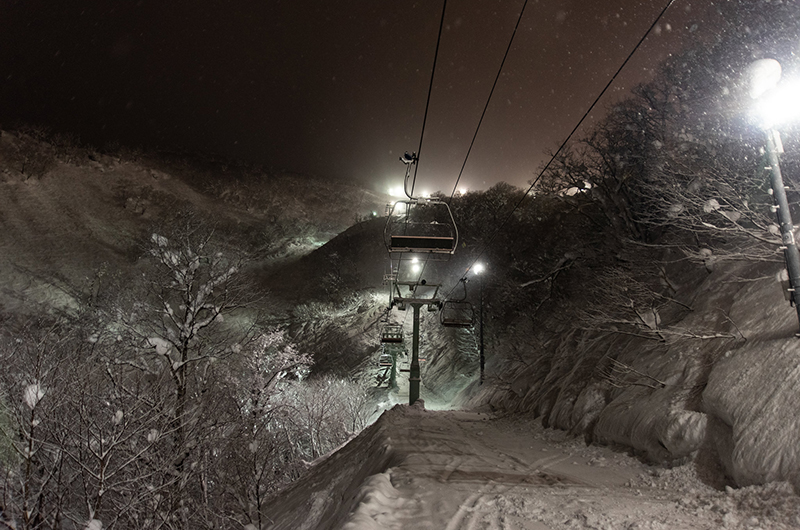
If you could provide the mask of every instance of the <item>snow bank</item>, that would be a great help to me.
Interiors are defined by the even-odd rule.
[[[706,423],[706,415],[700,412],[684,410],[675,406],[683,401],[676,395],[681,389],[666,388],[653,391],[642,387],[629,389],[605,407],[600,415],[594,431],[594,439],[600,443],[625,445],[634,448],[653,462],[669,462],[689,456],[700,448],[705,437]]]
[[[679,340],[667,346],[653,347],[648,352],[630,346],[627,354],[621,357],[631,368],[660,382],[663,386],[641,376],[629,375],[624,380],[628,382],[612,394],[608,404],[600,413],[593,431],[593,439],[602,443],[626,445],[633,448],[653,462],[673,462],[690,456],[700,448],[705,438],[707,421],[705,414],[692,408],[693,394],[691,390],[703,379],[703,365],[697,361],[695,352],[687,340]]]
[[[683,313],[678,306],[665,325],[678,332],[660,341],[630,335],[576,330],[567,323],[558,323],[530,353],[527,364],[515,363],[512,355],[490,355],[487,386],[470,385],[458,398],[457,404],[468,407],[490,406],[494,410],[528,413],[540,418],[544,425],[558,428],[600,443],[627,446],[654,463],[694,460],[704,466],[708,455],[715,462],[712,481],[724,484],[723,472],[739,486],[789,481],[800,491],[800,341],[793,336],[797,326],[796,314],[786,303],[771,277],[774,264],[728,263],[698,281],[687,282],[677,296],[687,301]],[[623,377],[609,377],[605,363],[612,361],[630,369]],[[511,351],[527,337],[511,333],[503,341]]]
[[[775,339],[749,342],[739,350],[732,352],[715,365],[709,377],[708,385],[703,394],[704,407],[709,415],[713,434],[711,440],[728,475],[742,486],[782,480],[790,480],[797,490],[800,485],[800,380],[800,340]]]
[[[512,367],[491,366],[492,371],[505,371],[503,379],[511,382],[510,387],[471,388],[460,396],[459,405],[476,408],[486,402],[496,409],[533,414],[541,418],[544,425],[564,430],[597,442],[631,447],[652,462],[672,462],[686,458],[699,450],[705,438],[706,418],[704,413],[693,408],[696,397],[692,391],[705,377],[706,366],[699,361],[696,349],[687,340],[677,340],[668,345],[619,335],[598,334],[577,338],[575,333],[567,332],[547,344],[552,356],[542,355],[529,365]],[[602,375],[603,368],[612,356],[637,372],[612,382]]]
[[[386,431],[386,426],[400,416],[418,413],[424,405],[420,404],[418,408],[399,405],[385,412],[376,422],[335,452],[315,462],[307,474],[291,486],[274,497],[268,504],[264,514],[273,524],[270,528],[274,530],[320,530],[340,528],[348,514],[367,498],[367,506],[377,506],[391,498],[391,491],[379,482],[380,478],[370,479],[368,486],[361,487],[371,475],[379,475],[400,460]]]

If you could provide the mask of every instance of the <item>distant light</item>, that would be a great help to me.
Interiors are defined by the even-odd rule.
[[[402,187],[392,187],[394,188],[389,188],[388,193],[390,196],[395,197],[402,197],[406,194],[405,193]]]
[[[424,198],[430,198],[431,196],[430,192],[424,191],[422,191],[420,196]]]
[[[472,267],[472,271],[476,274],[481,274],[485,269],[484,265],[480,263],[475,263]]]
[[[469,190],[465,187],[463,187],[458,190],[460,195],[465,195],[468,191]]]

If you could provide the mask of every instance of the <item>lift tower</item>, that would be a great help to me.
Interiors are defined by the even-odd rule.
[[[448,261],[458,245],[458,233],[452,213],[447,203],[438,198],[413,198],[406,189],[407,200],[397,200],[390,208],[384,232],[384,241],[390,257],[392,271],[389,276],[391,283],[389,305],[404,311],[411,306],[414,314],[409,384],[409,403],[413,404],[419,397],[421,377],[419,359],[419,328],[420,308],[426,307],[428,311],[438,311],[444,302],[440,299],[440,284],[435,281],[437,277],[443,277],[442,271],[437,270],[437,262]],[[407,154],[400,159],[407,165],[406,183],[409,177],[411,168],[417,161],[416,156]]]

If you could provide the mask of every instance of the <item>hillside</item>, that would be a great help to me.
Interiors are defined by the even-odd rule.
[[[388,198],[346,183],[312,179],[286,173],[275,174],[206,156],[169,153],[145,153],[122,149],[115,153],[103,153],[57,139],[53,141],[30,132],[0,132],[1,191],[0,198],[0,247],[3,251],[2,272],[2,306],[9,310],[30,309],[30,303],[74,308],[78,298],[91,297],[101,276],[109,274],[131,275],[143,251],[142,246],[152,232],[169,230],[170,224],[189,212],[201,223],[215,227],[219,240],[246,253],[252,268],[267,269],[283,260],[292,260],[319,246],[354,223],[355,219],[383,209]]]
[[[679,470],[663,487],[676,488],[679,477],[689,477],[704,501],[682,512],[687,518],[709,503],[727,506],[714,490],[777,483],[741,497],[742,504],[776,489],[785,500],[798,485],[800,422],[796,413],[797,363],[796,314],[783,297],[774,275],[781,269],[780,259],[728,259],[732,254],[703,250],[668,232],[647,245],[616,237],[591,194],[542,194],[518,203],[521,191],[503,185],[457,198],[452,204],[463,234],[458,252],[441,271],[449,288],[476,258],[490,264],[482,284],[470,283],[466,294],[477,308],[479,291],[484,291],[485,320],[468,329],[444,329],[435,313],[422,315],[421,332],[423,398],[430,408],[459,408],[484,411],[487,418],[511,414],[530,425],[514,435],[556,436],[546,427],[566,432],[576,458],[613,458],[592,448],[580,452],[574,440],[630,450],[642,461]],[[394,321],[412,331],[408,312],[387,311],[388,294],[382,282],[387,263],[383,239],[384,219],[368,219],[385,199],[345,185],[325,184],[289,175],[262,175],[215,160],[139,154],[132,159],[84,150],[67,158],[54,152],[44,171],[20,171],[19,142],[32,140],[15,133],[3,133],[2,266],[4,313],[24,314],[85,308],[121,282],[139,275],[147,239],[190,211],[196,219],[213,227],[223,246],[248,257],[248,275],[263,294],[269,322],[281,329],[298,349],[313,356],[315,375],[333,374],[366,400],[365,410],[377,413],[407,400],[407,379],[402,373],[397,389],[377,388],[381,326]],[[401,502],[375,499],[407,496],[386,488],[384,474],[412,460],[416,449],[382,450],[407,443],[383,441],[406,433],[383,434],[386,421],[429,421],[399,408],[342,450],[308,470],[307,477],[264,506],[264,513],[287,529],[319,515],[334,529],[352,516],[351,528],[364,527],[377,510],[389,510],[401,521]],[[485,461],[492,473],[446,462],[430,463],[467,483],[492,484],[501,479],[496,461]],[[508,480],[533,476],[560,483],[577,478],[564,470],[518,467],[529,457],[522,455],[503,476]],[[318,487],[332,488],[349,499],[337,508],[313,499]],[[484,325],[487,359],[485,383],[477,383],[479,326]],[[528,511],[492,511],[484,517],[511,517],[525,521],[556,503]],[[650,470],[626,460],[622,470],[637,485]],[[730,524],[747,526],[751,512],[728,506]],[[778,515],[760,514],[779,528],[797,512],[793,504]],[[576,511],[574,526],[588,528],[597,510]],[[326,467],[344,459],[348,462],[334,483]],[[479,447],[476,440],[472,447],[481,460],[500,448]],[[442,525],[465,519],[465,512],[443,516]],[[467,417],[447,416],[452,431]],[[53,145],[39,143],[34,151],[47,153]],[[631,503],[615,521],[626,520]],[[652,515],[666,518],[668,506]],[[443,493],[453,506],[462,501]],[[624,489],[615,493],[627,499],[631,493]],[[523,205],[507,217],[513,204]]]
[[[393,410],[357,439],[311,468],[307,477],[272,501],[266,512],[278,528],[389,528],[399,524],[491,528],[512,522],[518,528],[794,528],[800,520],[798,440],[800,436],[796,392],[800,384],[796,312],[786,301],[776,277],[783,264],[776,258],[747,259],[742,247],[730,247],[737,252],[707,251],[670,233],[650,244],[616,239],[609,231],[590,230],[599,208],[588,195],[569,198],[539,196],[511,220],[512,229],[493,233],[484,241],[463,222],[465,247],[449,273],[458,275],[464,260],[482,247],[481,258],[490,264],[490,274],[484,279],[487,346],[486,382],[477,382],[477,327],[454,334],[438,325],[435,318],[423,317],[421,331],[423,399],[434,410],[442,407],[487,413],[474,419],[421,412],[422,406]],[[379,241],[376,227],[358,228],[370,237],[334,239],[308,262],[348,247],[351,258],[366,256]],[[566,439],[570,447],[544,446],[572,463],[560,468],[560,460],[517,455],[541,437]],[[477,435],[468,434],[472,422],[510,416],[518,428],[500,435],[501,422],[476,428]],[[472,200],[488,201],[491,191],[456,203],[456,211],[465,211]],[[402,380],[387,402],[402,403],[406,390]],[[389,318],[404,322],[409,335],[408,316],[394,309]],[[632,458],[599,452],[598,445],[628,453]],[[616,473],[629,477],[616,483],[597,482],[599,477],[612,482]],[[336,506],[325,501],[333,490],[338,494]],[[594,498],[593,487],[602,489],[602,502]],[[541,478],[554,488],[532,485]],[[470,289],[470,300],[477,304],[475,289]],[[504,439],[502,447],[488,439]],[[630,521],[635,512],[641,525]]]
[[[800,438],[800,426],[790,419],[791,402],[779,388],[793,389],[792,371],[769,400],[740,402],[741,386],[757,388],[777,378],[773,368],[749,369],[748,357],[773,358],[779,367],[799,348],[790,340],[796,323],[774,279],[778,263],[721,262],[714,265],[688,261],[667,245],[652,251],[609,244],[600,231],[592,238],[563,236],[587,232],[587,216],[570,216],[569,209],[586,210],[588,204],[541,200],[530,206],[538,218],[521,217],[514,222],[534,224],[496,234],[484,257],[495,267],[486,281],[489,383],[476,385],[477,330],[446,330],[437,326],[435,314],[424,318],[421,344],[430,361],[423,366],[423,383],[430,399],[451,399],[468,384],[456,403],[469,408],[489,403],[494,409],[535,414],[547,425],[584,435],[589,440],[631,446],[652,461],[673,462],[703,451],[712,453],[734,484],[790,479],[798,465],[789,441]],[[254,172],[211,159],[135,156],[135,160],[87,151],[66,161],[54,155],[46,172],[30,175],[18,170],[20,143],[33,140],[18,133],[3,133],[2,231],[3,305],[7,311],[26,311],[40,305],[63,308],[77,307],[102,291],[106,275],[134,275],[147,235],[164,227],[175,211],[188,210],[213,225],[228,245],[250,253],[253,271],[271,300],[273,318],[278,317],[297,341],[316,355],[319,370],[347,374],[372,371],[388,297],[381,281],[387,266],[381,218],[352,225],[352,219],[382,207],[381,197],[343,185],[332,202],[334,183],[325,184],[288,175],[256,177]],[[613,281],[591,292],[580,288],[621,259],[630,263],[664,263],[661,283],[668,286],[670,302],[659,305],[658,323],[632,322],[634,334],[610,320],[587,321],[574,308],[593,306],[589,298],[612,301]],[[466,217],[462,248],[448,267],[452,282],[484,242],[479,217]],[[564,269],[545,284],[526,282],[513,263],[524,258],[529,277]],[[749,438],[747,432],[762,432],[765,427],[774,432],[771,449]],[[760,456],[764,452],[782,454],[778,468]],[[410,333],[409,316],[396,310],[388,317],[403,322]],[[492,191],[472,198],[492,207]],[[42,142],[39,153],[51,148]]]

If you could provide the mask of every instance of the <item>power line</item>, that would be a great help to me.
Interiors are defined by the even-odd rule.
[[[427,99],[420,138],[419,146],[416,153],[417,159],[420,157],[424,135],[427,118],[436,70],[436,66],[442,34],[445,17],[445,13],[447,0],[443,0],[442,12],[436,47]],[[415,165],[414,174],[409,198],[413,198],[414,189],[416,181],[416,177],[419,165],[418,160]]]
[[[485,105],[475,131],[474,135],[470,144],[456,181],[448,203],[452,202],[454,196],[461,178],[468,159],[484,118],[503,69],[505,63],[508,56],[518,28],[528,2],[528,0],[525,0],[519,15],[507,47]]]
[[[674,2],[676,0],[669,0],[665,6],[654,20],[650,27],[647,29],[605,86],[600,92],[572,130],[536,177],[531,183],[527,190],[505,218],[497,227],[488,239],[488,241],[493,241],[498,232],[506,225],[516,211],[544,174],[549,168],[552,163],[565,147],[618,76],[644,41]],[[486,251],[488,243],[485,243],[481,250],[462,276],[465,278],[467,273],[471,270],[481,257]],[[450,291],[445,299],[448,298],[455,288],[455,285]]]

